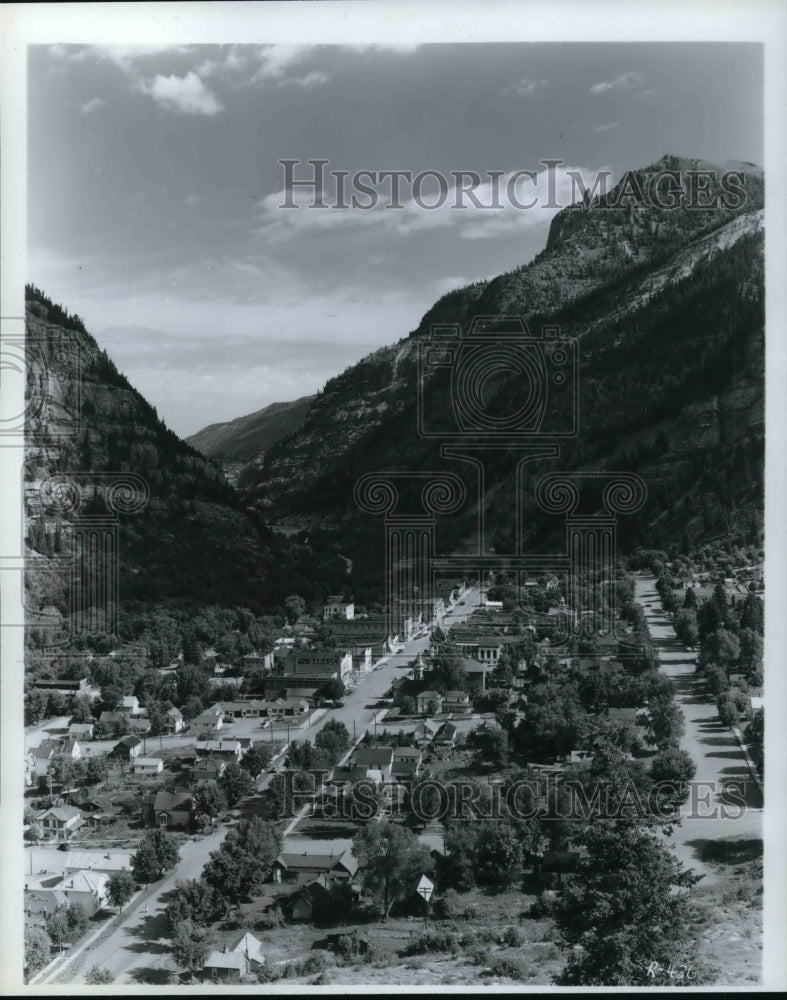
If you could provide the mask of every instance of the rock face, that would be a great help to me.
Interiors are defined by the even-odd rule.
[[[270,558],[268,534],[259,519],[249,513],[218,467],[180,439],[160,421],[154,408],[133,388],[87,332],[78,317],[70,316],[36,288],[27,288],[27,446],[25,456],[25,525],[31,568],[27,575],[27,603],[31,611],[54,605],[64,615],[74,610],[74,576],[60,567],[81,557],[76,537],[87,519],[107,520],[118,549],[99,558],[116,565],[119,598],[126,605],[146,606],[163,601],[193,604],[263,602]]]
[[[307,519],[312,524],[353,526],[345,554],[362,561],[369,535],[354,513],[353,485],[361,474],[375,470],[449,468],[469,481],[467,463],[445,464],[438,445],[417,432],[418,353],[433,324],[457,324],[465,333],[476,316],[519,315],[534,333],[549,325],[579,342],[579,424],[577,438],[563,448],[560,467],[570,469],[631,469],[648,481],[648,503],[627,530],[626,544],[680,541],[686,525],[714,492],[716,513],[704,518],[706,536],[737,520],[750,525],[761,516],[764,376],[762,180],[761,170],[748,164],[741,182],[746,196],[705,209],[690,208],[689,173],[709,169],[709,164],[666,157],[591,203],[563,210],[554,219],[545,249],[531,263],[500,277],[448,293],[427,312],[416,330],[397,344],[374,352],[329,382],[313,402],[299,431],[267,451],[262,467],[246,467],[239,479],[249,498],[271,520]],[[489,471],[487,524],[504,547],[510,540],[514,495],[500,459],[501,472]],[[647,191],[650,178],[668,169],[683,177],[676,208],[668,210],[636,197],[622,198],[624,184]],[[432,409],[451,414],[450,378],[427,377],[426,389]],[[475,511],[455,515],[447,530],[454,545],[461,544],[463,525],[469,530]],[[492,405],[515,397],[522,387],[511,377],[498,380]],[[533,538],[539,535],[538,514],[527,508]],[[707,200],[723,192],[717,182]]]

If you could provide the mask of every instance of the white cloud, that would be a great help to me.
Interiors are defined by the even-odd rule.
[[[536,89],[548,85],[548,81],[542,79],[540,80],[524,78],[506,87],[504,92],[518,96],[528,96],[533,93]]]
[[[95,111],[102,106],[106,106],[107,102],[99,98],[93,98],[81,106],[81,114],[89,114]]]
[[[637,98],[644,98],[656,94],[657,90],[655,88],[652,88],[642,91],[641,91],[634,95]]]
[[[645,78],[639,73],[635,71],[629,71],[611,80],[598,82],[590,87],[590,92],[594,94],[599,94],[616,90],[632,90],[640,87],[645,83]]]
[[[255,83],[265,80],[277,80],[283,78],[290,67],[301,61],[313,50],[314,46],[298,44],[277,44],[259,47],[254,50],[258,64],[250,82]]]
[[[620,123],[616,121],[617,122],[612,122],[595,126],[593,126],[593,131],[598,132],[604,132],[612,130],[618,128]]]
[[[223,111],[224,107],[215,96],[204,84],[198,75],[192,71],[184,77],[158,75],[152,80],[140,80],[137,85],[138,89],[152,97],[163,108],[180,113],[211,116]]]
[[[330,78],[328,74],[318,71],[314,71],[299,77],[291,77],[283,79],[279,82],[279,86],[296,86],[305,89],[309,89],[323,85],[328,82]]]
[[[479,204],[474,204],[468,191],[463,191],[447,177],[447,194],[441,205],[436,183],[429,191],[425,184],[420,193],[420,202],[440,207],[426,208],[413,197],[411,184],[403,178],[399,190],[400,209],[387,207],[390,193],[389,181],[378,186],[378,199],[372,208],[310,208],[315,196],[311,189],[297,187],[290,194],[290,201],[299,207],[281,208],[288,196],[284,190],[268,195],[260,203],[259,225],[255,234],[270,242],[279,242],[298,237],[304,232],[335,234],[342,231],[389,230],[405,236],[420,232],[454,228],[460,237],[468,239],[493,238],[544,225],[562,208],[580,199],[582,190],[568,172],[579,173],[587,188],[592,190],[597,171],[563,165],[553,173],[554,199],[550,199],[550,177],[546,167],[532,177],[516,172],[503,175],[494,187],[491,180],[480,184],[471,191]],[[330,173],[326,173],[323,198],[327,207],[337,203],[336,192],[332,189]],[[344,201],[352,204],[352,178],[345,181]],[[367,204],[367,196],[358,192],[359,198]]]

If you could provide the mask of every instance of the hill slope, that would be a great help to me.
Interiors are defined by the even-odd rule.
[[[81,517],[105,517],[117,522],[119,596],[125,607],[160,603],[264,605],[271,554],[270,537],[261,519],[248,511],[219,468],[165,427],[154,409],[128,382],[85,329],[79,317],[69,315],[33,286],[26,289],[29,354],[27,367],[28,399],[43,398],[43,404],[28,419],[25,464],[26,533],[32,560],[26,581],[28,606],[34,611],[49,606],[68,614],[74,598],[85,607],[102,603],[102,597],[89,591],[74,596],[73,578],[56,565],[75,554],[74,533]]]
[[[315,396],[305,396],[293,401],[274,403],[254,413],[225,422],[211,424],[185,439],[187,443],[207,456],[222,462],[259,462],[270,447],[283,438],[295,432],[301,427]]]
[[[648,503],[638,516],[627,521],[622,544],[693,543],[723,531],[756,536],[762,505],[763,388],[764,381],[762,179],[758,167],[745,174],[745,201],[734,207],[661,209],[646,199],[621,199],[618,185],[608,202],[565,209],[554,218],[546,248],[530,264],[495,279],[449,293],[430,308],[415,331],[398,344],[375,352],[327,383],[297,433],[269,449],[262,468],[246,468],[239,482],[269,519],[296,516],[314,525],[342,526],[346,554],[356,560],[360,575],[370,545],[379,558],[380,527],[375,520],[356,516],[352,488],[361,473],[383,469],[451,469],[470,482],[467,463],[442,460],[438,444],[417,434],[418,351],[433,323],[457,323],[466,333],[474,317],[515,313],[527,319],[532,334],[548,324],[579,340],[579,429],[576,439],[563,447],[560,465],[537,465],[525,486],[531,496],[534,479],[552,468],[637,470],[648,483]],[[506,472],[511,460],[504,454],[488,468],[488,538],[499,552],[512,550],[514,493]],[[430,412],[452,414],[451,378],[433,374],[427,384]],[[444,521],[442,538],[447,549],[470,535],[476,512],[470,508]],[[551,526],[528,500],[523,516],[530,545],[547,544]],[[634,174],[643,190],[654,173],[666,169],[702,169],[703,164],[669,157]],[[498,379],[490,406],[503,406],[521,392],[521,384],[512,376]]]

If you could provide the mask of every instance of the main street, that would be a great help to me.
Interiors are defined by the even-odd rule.
[[[653,641],[658,652],[661,672],[671,678],[676,688],[676,699],[685,717],[685,731],[680,744],[691,756],[697,768],[694,781],[699,784],[695,818],[684,818],[671,837],[677,857],[704,877],[700,887],[719,882],[719,873],[703,861],[713,852],[733,847],[735,841],[748,841],[755,853],[762,836],[762,797],[743,752],[731,730],[721,724],[715,705],[705,692],[702,679],[695,674],[697,653],[686,649],[678,641],[668,615],[662,609],[653,577],[636,574],[635,579],[635,597],[643,607]],[[723,786],[732,781],[739,782],[745,791],[745,809],[741,810],[730,800],[724,801]]]
[[[163,898],[174,886],[176,881],[198,878],[212,851],[218,848],[226,833],[226,827],[220,827],[206,837],[188,840],[181,848],[178,864],[165,878],[136,896],[123,913],[93,941],[77,947],[65,963],[59,963],[36,982],[36,986],[54,985],[81,980],[91,967],[97,966],[111,973],[116,983],[165,983],[175,966],[171,958],[164,917],[165,902]],[[346,695],[344,706],[327,713],[327,718],[335,718],[344,723],[351,735],[361,738],[368,728],[372,728],[381,709],[374,704],[386,695],[396,677],[403,676],[409,663],[430,645],[429,633],[415,637],[398,652],[387,657],[361,679],[355,690]],[[465,621],[481,601],[481,591],[475,586],[462,599],[462,603],[449,612],[444,621],[444,628]],[[326,721],[325,715],[310,725],[290,732],[290,740],[313,740]],[[283,767],[284,753],[276,761],[277,768]],[[280,730],[276,739],[283,738]]]

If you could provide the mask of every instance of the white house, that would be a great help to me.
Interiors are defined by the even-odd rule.
[[[165,728],[168,733],[176,734],[182,731],[184,724],[183,716],[178,708],[173,707],[167,710],[165,714],[166,718]]]
[[[163,761],[159,758],[149,758],[140,756],[135,759],[133,763],[133,775],[143,777],[155,777],[163,771]]]
[[[345,602],[340,595],[328,596],[326,603],[323,607],[323,619],[327,620],[335,619],[354,620],[354,604],[350,602]]]

